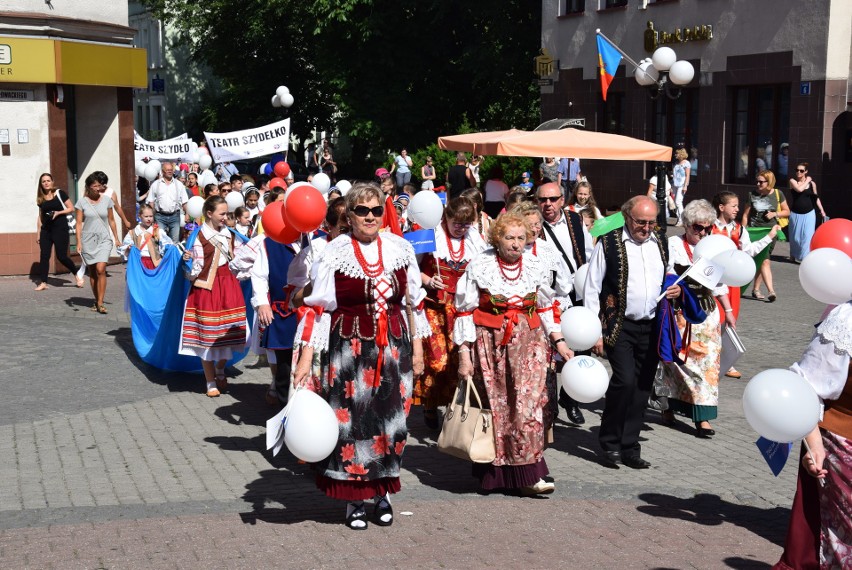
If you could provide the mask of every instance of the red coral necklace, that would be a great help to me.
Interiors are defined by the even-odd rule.
[[[508,282],[515,282],[521,277],[522,271],[522,263],[523,259],[521,256],[515,264],[510,264],[506,262],[498,255],[497,258],[498,266],[501,274]],[[517,272],[513,277],[506,273],[512,273]]]
[[[365,275],[370,278],[375,278],[381,275],[384,271],[383,262],[381,242],[381,238],[377,237],[376,241],[378,249],[378,261],[373,264],[368,263],[365,258],[362,251],[358,240],[354,238],[351,238],[356,259],[357,260]]]
[[[451,238],[449,232],[445,234],[449,256],[451,261],[455,262],[459,262],[463,260],[465,252],[465,240],[463,236],[460,241],[460,245],[457,251],[454,251]]]

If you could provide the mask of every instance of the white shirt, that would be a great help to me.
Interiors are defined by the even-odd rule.
[[[485,202],[505,202],[509,192],[509,188],[502,180],[487,180],[484,187]]]
[[[669,180],[668,176],[666,176],[665,179],[666,184],[665,189],[667,192],[671,192],[672,186]],[[649,179],[649,184],[655,186],[656,188],[657,184],[657,175],[653,176]]]
[[[799,361],[789,368],[803,377],[812,385],[821,401],[838,399],[844,389],[848,376],[850,357],[852,350],[852,300],[834,308],[819,326],[811,342]]]
[[[169,184],[163,177],[152,183],[146,202],[153,205],[156,212],[169,214],[180,210],[183,205],[188,201],[187,194],[185,187],[180,181],[174,178]]]
[[[574,250],[570,235],[567,216],[564,212],[560,212],[562,217],[554,224],[552,224],[543,219],[543,223],[548,225],[553,231],[557,239],[568,257],[572,273],[576,271],[578,267],[577,261],[574,257]],[[584,224],[581,224],[584,238],[585,260],[589,260],[593,251],[593,240]],[[551,240],[550,234],[544,229],[547,242]]]
[[[218,262],[218,268],[229,263],[230,247],[230,240],[233,239],[229,229],[226,225],[218,232],[212,228],[209,224],[205,223],[201,226],[200,233],[220,251]],[[191,250],[192,254],[192,266],[189,277],[194,278],[198,276],[203,268],[204,264],[204,256],[203,245],[197,236]],[[227,256],[221,252],[228,252]]]
[[[656,235],[652,233],[648,239],[641,243],[634,240],[625,227],[622,231],[621,239],[625,246],[628,265],[628,275],[626,295],[625,317],[632,320],[641,320],[653,318],[656,312],[657,303],[656,299],[660,295],[665,274],[672,266],[670,260],[669,267],[664,267]],[[602,239],[595,247],[590,259],[584,294],[584,305],[596,314],[600,312],[599,300],[602,285],[607,269]]]
[[[746,227],[740,226],[739,249],[745,252],[753,258],[772,242],[772,239],[768,234],[756,242],[752,242]],[[721,219],[717,218],[714,223],[717,228],[725,235],[730,238],[738,224],[733,220],[728,223],[724,223]]]

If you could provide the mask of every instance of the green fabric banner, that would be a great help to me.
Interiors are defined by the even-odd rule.
[[[765,237],[771,231],[772,227],[747,227],[747,231],[752,242],[755,242]],[[754,257],[756,269],[755,277],[756,277],[761,265],[769,256],[773,243],[772,242]],[[787,241],[786,237],[783,231],[778,231],[776,235],[776,241]],[[745,296],[749,287],[754,283],[752,281],[741,288],[741,295]]]
[[[618,213],[596,220],[594,223],[590,231],[590,235],[594,237],[599,237],[615,229],[623,227],[625,222],[622,212],[616,212]]]

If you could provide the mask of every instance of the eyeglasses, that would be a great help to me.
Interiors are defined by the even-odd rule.
[[[388,179],[389,179],[391,175],[389,174],[382,174],[378,177],[383,180]]]
[[[763,184],[767,183],[767,180],[762,180],[758,179],[756,182],[758,183],[756,184]]]
[[[474,224],[470,223],[462,223],[454,221],[450,222],[455,228],[462,229],[469,229]]]
[[[537,198],[538,202],[541,204],[552,202],[554,203],[562,199],[562,198],[561,194],[560,196],[542,196]]]
[[[633,223],[641,227],[653,227],[657,222],[657,220],[639,220],[629,215],[626,216],[631,219]]]
[[[796,171],[802,173],[806,172],[806,170],[804,169],[798,169],[797,167]]]
[[[350,211],[359,217],[363,218],[370,214],[377,218],[382,216],[384,212],[384,206],[378,206],[371,208],[361,205],[355,207],[350,209]]]
[[[699,224],[692,224],[692,229],[695,233],[699,233],[703,232],[708,234],[712,231],[713,225],[704,226]]]

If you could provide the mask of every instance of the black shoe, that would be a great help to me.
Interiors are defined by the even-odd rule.
[[[374,523],[380,526],[391,526],[393,523],[393,512],[391,504],[384,499],[382,499],[376,502],[374,513]],[[388,514],[390,518],[386,518]],[[384,516],[386,520],[382,520]]]
[[[651,463],[643,459],[638,455],[636,456],[622,456],[621,460],[624,465],[633,469],[646,469],[650,467]]]
[[[570,407],[566,409],[568,418],[571,422],[577,425],[581,425],[585,423],[585,419],[579,407],[575,404]]]
[[[700,423],[695,423],[696,430],[696,434],[695,434],[697,438],[705,439],[709,439],[715,434],[715,430],[711,428],[705,428],[701,427]]]
[[[437,409],[426,409],[424,408],[423,412],[424,422],[427,427],[434,430],[440,428],[439,418]]]
[[[345,525],[352,530],[366,530],[368,527],[367,515],[363,503],[359,503],[346,518]],[[357,521],[364,523],[362,524],[353,525]]]
[[[620,452],[616,451],[604,451],[601,457],[603,464],[608,467],[618,469],[621,462],[621,456]]]

